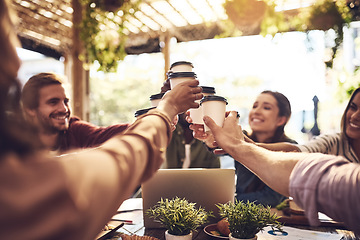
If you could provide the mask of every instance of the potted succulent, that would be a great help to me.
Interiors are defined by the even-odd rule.
[[[226,219],[230,233],[229,238],[230,240],[243,239],[257,239],[257,233],[265,228],[270,225],[273,230],[275,229],[282,231],[282,227],[281,223],[277,221],[278,218],[275,213],[272,214],[269,206],[266,207],[262,205],[247,201],[246,203],[237,200],[234,202],[230,202],[223,204],[217,204],[219,211],[220,216]]]
[[[165,238],[168,240],[177,239],[188,240],[186,239],[192,240],[192,232],[202,225],[207,222],[209,216],[213,216],[211,212],[207,212],[201,207],[197,208],[195,207],[196,203],[190,203],[184,198],[182,199],[177,197],[173,199],[162,199],[154,206],[146,211],[146,213],[149,217],[154,219],[155,221],[159,221],[167,230],[165,233]]]

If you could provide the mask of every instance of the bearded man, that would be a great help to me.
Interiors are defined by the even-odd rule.
[[[69,105],[69,99],[66,94],[64,86],[64,82],[60,75],[52,73],[40,73],[31,77],[26,83],[23,88],[21,97],[23,109],[27,120],[37,128],[40,140],[47,149],[61,153],[67,150],[77,148],[84,148],[95,147],[103,143],[113,136],[124,131],[130,124],[119,124],[106,127],[99,127],[75,117],[71,117],[71,113]]]

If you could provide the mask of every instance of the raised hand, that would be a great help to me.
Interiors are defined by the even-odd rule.
[[[204,115],[204,121],[210,129],[216,142],[212,145],[221,147],[225,152],[231,154],[232,147],[240,143],[238,142],[244,141],[244,136],[241,128],[238,124],[238,115],[236,111],[228,112],[224,122],[223,127],[218,126],[210,117]],[[223,150],[216,150],[215,153],[223,153]]]
[[[202,88],[198,86],[200,82],[195,79],[193,80],[188,80],[183,82],[179,84],[173,89],[165,93],[157,108],[164,111],[173,119],[176,115],[184,112],[190,108],[198,108],[199,104],[194,101],[201,99],[203,96],[202,92]]]

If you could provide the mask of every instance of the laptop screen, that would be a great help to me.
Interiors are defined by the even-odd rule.
[[[166,198],[171,199],[177,197],[186,199],[190,202],[196,203],[196,207],[200,207],[205,208],[206,211],[212,211],[216,218],[209,218],[209,223],[214,223],[221,219],[220,218],[216,204],[220,203],[233,202],[235,195],[235,169],[201,169],[193,168],[191,169],[159,169],[157,173],[149,180],[142,184],[143,211],[144,213],[144,226],[148,228],[157,228],[161,227],[159,223],[156,222],[145,214],[146,210],[156,205],[161,198],[165,199]]]

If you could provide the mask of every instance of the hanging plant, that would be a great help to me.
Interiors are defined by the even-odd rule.
[[[227,0],[223,5],[226,12],[230,20],[234,23],[236,27],[242,31],[247,32],[253,32],[258,33],[260,29],[260,24],[265,15],[266,10],[267,12],[268,5],[264,1],[252,0]]]
[[[84,64],[85,68],[89,68],[96,60],[99,64],[98,71],[111,72],[117,71],[118,61],[123,60],[126,55],[125,48],[127,37],[126,32],[129,32],[124,24],[126,20],[133,16],[137,10],[140,0],[123,0],[119,1],[111,0],[80,0],[83,7],[82,17],[82,21],[80,25],[80,38],[83,42],[85,51],[80,57]]]
[[[351,22],[354,18],[353,11],[360,4],[356,4],[358,0],[317,0],[312,6],[299,9],[297,13],[296,10],[283,12],[275,11],[276,4],[274,0],[225,0],[224,7],[229,18],[240,31],[252,29],[252,34],[270,35],[275,36],[275,33],[291,31],[301,31],[306,32],[312,30],[322,30],[326,33],[329,31],[335,31],[336,36],[334,40],[334,44],[331,48],[332,53],[329,59],[326,63],[327,67],[331,67],[337,51],[343,40],[343,27]],[[254,31],[257,27],[258,29]]]
[[[306,20],[306,23],[308,30],[323,30],[325,31],[331,28],[336,29],[341,28],[347,23],[351,21],[350,9],[347,5],[346,0],[340,0],[336,1],[330,0],[322,0],[314,3],[312,7],[305,11],[304,15]]]
[[[325,63],[327,67],[332,68],[333,63],[333,59],[336,57],[336,53],[343,41],[343,27],[348,25],[352,20],[352,15],[347,0],[339,0],[335,1],[331,0],[323,0],[319,1],[316,1],[312,7],[308,8],[304,8],[297,17],[300,18],[305,19],[305,31],[314,30],[324,30],[326,35],[328,35],[328,32],[335,31],[335,37],[332,44],[330,57]],[[298,30],[304,29],[304,25],[298,26],[295,28]]]
[[[268,1],[267,4],[269,6],[261,23],[260,29],[261,29],[260,35],[264,36],[268,35],[275,36],[275,34],[281,32],[285,32],[291,30],[291,22],[288,16],[287,16],[282,12],[275,11],[276,4],[272,1]]]

